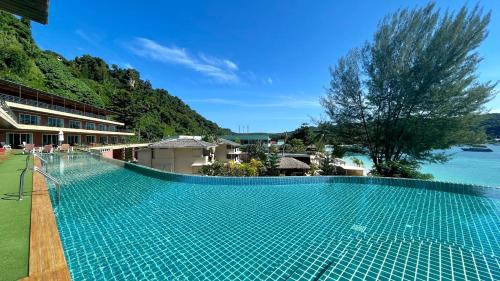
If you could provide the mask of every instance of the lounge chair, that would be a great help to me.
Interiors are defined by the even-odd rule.
[[[69,153],[70,151],[70,145],[68,144],[61,144],[60,148],[59,146],[59,151],[62,152],[64,152]]]
[[[42,150],[42,153],[53,153],[53,147],[50,143],[49,145],[45,145]]]
[[[0,147],[6,149],[6,150],[10,150],[11,149],[11,145],[8,145],[4,142],[0,142]]]
[[[24,154],[29,154],[33,152],[34,152],[35,148],[34,144],[26,144],[25,146],[24,144],[23,153]]]

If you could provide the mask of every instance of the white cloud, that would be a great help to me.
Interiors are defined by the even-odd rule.
[[[251,102],[251,103],[243,101],[231,99],[216,98],[196,99],[191,99],[186,102],[200,103],[215,104],[229,105],[241,107],[264,108],[277,108],[281,107],[290,108],[303,108],[320,107],[319,100],[312,100],[300,99],[290,96],[276,96],[273,101],[257,102]]]
[[[164,46],[152,40],[144,38],[136,38],[131,47],[130,48],[135,54],[165,63],[172,64],[177,64],[193,70],[211,78],[218,82],[228,82],[233,83],[239,81],[239,77],[235,72],[239,67],[233,62],[229,60],[216,58],[204,55],[197,57],[190,55],[185,49],[174,46],[170,47]]]
[[[270,85],[274,84],[273,83],[273,81],[270,77],[268,78],[267,79],[267,83]]]
[[[233,62],[227,59],[221,59],[205,55],[206,54],[200,54],[199,56],[201,60],[208,64],[220,67],[229,69],[234,71],[238,70],[238,66]]]
[[[83,29],[78,29],[74,31],[76,34],[89,43],[95,45],[101,40],[100,36],[96,34],[82,30]]]
[[[493,109],[488,112],[490,113],[500,113],[500,108],[496,108],[498,109]]]

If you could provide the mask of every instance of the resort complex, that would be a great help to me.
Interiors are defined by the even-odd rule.
[[[28,144],[32,144],[37,147],[48,145],[56,146],[61,143],[65,143],[75,146],[83,145],[92,146],[99,144],[114,144],[125,143],[128,136],[132,136],[135,134],[121,129],[125,123],[113,121],[112,117],[115,113],[105,109],[79,102],[56,95],[47,93],[15,83],[0,79],[0,141],[3,145],[13,148],[21,148]]]
[[[139,5],[129,3],[49,1],[38,1],[0,0],[0,280],[284,280],[500,280],[500,115],[484,108],[495,105],[496,83],[479,80],[479,47],[488,34],[491,13],[471,5],[445,11],[434,3],[400,10],[384,17],[379,6],[390,4],[317,3],[217,2],[158,2]],[[366,25],[379,20],[373,39],[341,56],[331,48],[342,48],[338,40],[358,42]],[[323,96],[308,100],[315,88],[304,90],[301,85],[328,83]],[[231,59],[191,50],[201,41],[208,50],[232,53]],[[191,47],[162,42],[165,33]],[[87,54],[93,51],[102,54],[110,62]],[[163,83],[172,88],[176,95],[155,85]],[[292,88],[300,94],[283,95]],[[331,81],[319,80],[328,72]],[[90,31],[94,23],[100,32]]]

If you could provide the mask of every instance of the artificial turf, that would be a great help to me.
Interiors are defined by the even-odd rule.
[[[19,182],[20,175],[25,166],[26,155],[19,154],[12,152],[0,156],[0,280],[16,280],[28,275],[30,222],[31,208],[32,172],[28,170],[25,175],[25,195],[23,201],[17,201]]]

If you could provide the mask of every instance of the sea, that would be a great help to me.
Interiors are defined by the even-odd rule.
[[[465,183],[496,187],[500,187],[500,145],[486,145],[494,151],[492,152],[478,152],[464,151],[459,147],[453,147],[447,150],[440,150],[436,152],[445,152],[452,157],[448,162],[442,164],[430,163],[422,164],[421,168],[421,172],[430,173],[434,176],[434,180],[461,183]],[[355,157],[363,161],[365,168],[370,170],[372,163],[368,156],[364,155],[350,155],[343,158],[348,164],[352,164],[352,157]]]

